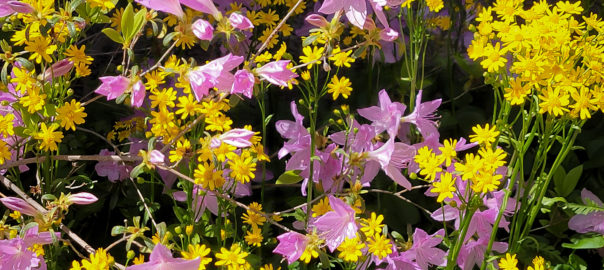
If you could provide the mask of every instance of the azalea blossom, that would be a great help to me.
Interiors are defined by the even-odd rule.
[[[180,3],[185,5],[192,9],[205,13],[212,15],[216,18],[219,18],[221,15],[220,10],[219,12],[212,0],[180,0]]]
[[[210,146],[213,148],[218,148],[221,144],[223,142],[236,147],[240,148],[244,148],[252,146],[250,139],[254,136],[255,132],[245,129],[232,129],[211,140]]]
[[[235,56],[229,53],[228,55],[214,60],[202,66],[196,68],[192,71],[188,73],[188,75],[192,89],[198,101],[200,101],[205,96],[209,94],[209,89],[215,87],[222,91],[226,92],[231,91],[234,79],[234,75],[229,72],[233,69],[243,63],[244,58],[240,56]]]
[[[115,99],[124,93],[128,87],[130,82],[129,79],[123,76],[119,75],[120,76],[111,76],[99,77],[102,83],[95,91],[95,93],[106,96],[107,100],[111,100]]]
[[[402,253],[402,256],[411,260],[414,260],[421,269],[429,269],[429,265],[445,266],[446,262],[446,252],[436,247],[441,243],[444,237],[444,230],[442,229],[431,235],[428,234],[420,228],[416,228],[413,237],[413,244],[410,249]]]
[[[12,210],[21,212],[23,214],[30,216],[35,216],[40,214],[40,212],[33,207],[29,203],[22,199],[14,197],[6,197],[4,198],[0,198],[0,202],[6,207]]]
[[[237,71],[234,76],[234,81],[231,90],[231,94],[242,94],[248,98],[252,98],[254,85],[255,83],[255,79],[254,75],[250,72],[244,69]]]
[[[49,232],[38,232],[38,225],[27,230],[23,237],[17,237],[9,239],[0,240],[0,264],[3,269],[18,269],[23,270],[46,269],[46,265],[43,255],[38,256],[31,248],[35,245],[41,245],[53,243],[53,235]],[[60,238],[60,233],[56,232],[54,236],[56,239]]]
[[[320,238],[324,239],[330,251],[332,252],[347,238],[355,238],[358,227],[355,221],[355,210],[343,201],[329,194],[328,200],[332,210],[323,215],[313,222],[312,226],[317,229]]]
[[[212,40],[214,28],[213,27],[208,21],[201,19],[197,19],[192,25],[192,30],[194,35],[201,40]]]
[[[423,137],[428,137],[429,135],[438,133],[437,124],[434,120],[438,118],[435,113],[442,101],[441,99],[434,100],[421,103],[422,95],[423,91],[421,89],[417,94],[414,111],[409,115],[402,118],[400,122],[406,123],[410,123],[415,124]]]
[[[306,248],[308,241],[307,237],[305,235],[292,231],[280,235],[276,238],[279,240],[279,244],[277,246],[273,251],[273,253],[279,254],[287,258],[288,263],[290,264],[294,262],[300,258]]]
[[[144,6],[152,9],[169,13],[174,15],[178,17],[183,17],[184,13],[180,4],[179,0],[134,0],[138,3]]]
[[[287,66],[290,62],[289,60],[280,60],[278,61],[270,62],[256,69],[257,74],[262,78],[273,84],[278,86],[287,87],[289,82],[293,79],[297,77],[298,75],[290,70]]]

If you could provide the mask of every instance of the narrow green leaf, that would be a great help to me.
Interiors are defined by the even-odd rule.
[[[594,235],[594,236],[582,238],[575,238],[571,239],[571,243],[563,243],[562,246],[563,247],[571,249],[595,249],[604,247],[604,236],[602,235]]]
[[[123,34],[124,39],[129,42],[132,38],[133,34],[134,19],[134,15],[133,8],[131,3],[129,3],[127,7],[124,10],[124,11],[122,15],[121,26],[121,30]]]
[[[292,184],[300,182],[303,178],[299,176],[300,170],[292,170],[284,172],[278,179],[277,178],[276,184]]]

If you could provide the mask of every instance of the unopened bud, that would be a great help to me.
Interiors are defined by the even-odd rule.
[[[129,261],[130,260],[134,259],[135,255],[135,252],[131,250],[130,249],[127,253],[127,257]]]
[[[193,229],[194,229],[193,225],[187,225],[185,231],[188,236],[189,236],[193,233]]]
[[[414,180],[418,179],[417,174],[415,173],[410,173],[409,176],[410,179]]]
[[[180,234],[182,233],[182,231],[181,227],[177,227],[174,229],[175,233]]]

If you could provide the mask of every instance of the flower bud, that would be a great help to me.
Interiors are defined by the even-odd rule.
[[[181,234],[182,232],[182,228],[180,227],[175,227],[174,231],[176,232],[174,233]]]
[[[151,164],[156,165],[163,165],[164,163],[165,156],[164,155],[161,151],[157,150],[152,150],[149,154],[149,160]]]
[[[214,28],[212,26],[208,21],[201,19],[197,19],[192,25],[192,30],[194,35],[201,40],[212,40]]]
[[[135,258],[135,252],[131,250],[128,250],[127,255],[128,260],[131,260]]]
[[[191,225],[187,225],[185,231],[188,236],[190,236],[193,232],[194,227]]]
[[[18,1],[8,1],[7,3],[13,11],[17,12],[18,13],[31,13],[35,11],[35,9],[30,5],[29,4]]]
[[[24,200],[19,198],[13,197],[4,197],[6,198],[1,198],[0,201],[5,206],[10,209],[12,210],[21,212],[23,214],[30,216],[34,216],[38,214],[39,212],[32,206]]]
[[[81,193],[71,194],[67,196],[67,201],[73,204],[75,204],[84,205],[91,204],[97,201],[98,199],[97,197],[90,193],[84,192],[79,192]]]
[[[246,30],[254,28],[254,27],[251,21],[246,17],[236,12],[233,12],[229,17],[229,21],[231,25],[237,29],[242,30]]]
[[[63,59],[53,64],[50,68],[45,71],[44,76],[44,80],[49,81],[54,78],[56,78],[62,76],[66,74],[73,68],[74,64],[73,62],[67,59]]]
[[[322,28],[328,26],[329,24],[329,23],[323,16],[316,14],[311,14],[305,18],[305,21],[314,26]]]

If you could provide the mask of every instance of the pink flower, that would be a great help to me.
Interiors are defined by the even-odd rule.
[[[209,89],[215,87],[222,91],[229,91],[231,90],[234,78],[230,71],[244,62],[244,58],[240,56],[235,56],[229,53],[230,54],[212,61],[203,66],[198,67],[188,74],[191,86],[192,89],[198,101],[199,101],[209,93]]]
[[[31,250],[34,244],[42,245],[45,244],[49,244],[53,242],[53,235],[49,232],[38,233],[38,227],[36,226],[29,229],[22,238],[17,237],[9,240],[0,240],[0,264],[3,269],[18,269],[23,270],[46,269],[46,264],[42,255],[39,256]],[[60,238],[60,233],[55,233],[56,238]]]
[[[35,216],[41,214],[36,209],[27,202],[24,200],[19,198],[13,197],[4,197],[6,198],[1,198],[0,201],[4,206],[12,210],[21,212],[23,214],[30,216]]]
[[[363,29],[367,16],[367,9],[365,0],[326,0],[318,11],[325,14],[333,14],[343,9],[349,21],[354,25],[362,29]]]
[[[289,264],[291,264],[300,258],[306,248],[308,241],[307,237],[305,235],[295,232],[291,231],[280,235],[276,238],[279,240],[279,244],[277,246],[273,251],[273,253],[279,254],[287,258]]]
[[[401,121],[415,124],[423,137],[427,137],[432,134],[438,134],[437,124],[434,120],[438,118],[435,114],[436,111],[440,105],[442,100],[440,99],[425,102],[421,103],[422,93],[422,89],[417,93],[416,102],[415,101],[416,106],[411,114],[402,118]]]
[[[305,18],[305,21],[314,26],[319,27],[325,27],[330,24],[329,23],[323,16],[316,14],[311,14]]]
[[[445,266],[446,260],[446,252],[436,247],[442,242],[444,235],[444,230],[442,229],[431,235],[429,235],[424,231],[422,229],[416,228],[413,237],[413,246],[408,250],[404,252],[402,256],[411,260],[414,260],[421,269],[429,269],[430,264],[431,265]]]
[[[226,143],[233,146],[240,148],[244,148],[252,146],[250,140],[255,133],[252,131],[245,129],[233,129],[224,133],[217,138],[212,139],[210,147],[214,148],[218,148],[222,142]]]
[[[246,17],[236,12],[233,12],[229,17],[229,21],[231,25],[237,29],[242,30],[246,30],[254,28],[254,27],[251,21]]]
[[[299,76],[286,67],[291,62],[288,60],[280,60],[278,61],[270,62],[261,67],[256,69],[259,76],[271,83],[280,86],[287,87],[289,81]]]
[[[73,67],[74,63],[71,61],[67,59],[63,59],[53,64],[50,68],[46,70],[44,74],[44,78],[46,81],[50,81],[51,79],[59,77],[64,75],[68,73]]]
[[[400,119],[406,108],[406,106],[398,102],[392,102],[385,90],[381,90],[378,95],[379,99],[379,106],[374,106],[357,110],[358,114],[371,121],[376,133],[382,133],[385,129],[392,138],[395,135],[398,130]]]
[[[164,164],[165,156],[161,151],[157,150],[152,150],[149,154],[149,162],[154,165],[162,165]]]
[[[95,169],[98,175],[103,177],[107,177],[109,181],[114,182],[118,180],[122,180],[127,179],[130,175],[129,170],[130,172],[131,167],[124,165],[119,165],[118,162],[112,161],[100,161],[95,165]],[[114,155],[116,153],[111,152],[106,149],[100,151],[99,155],[106,156]]]
[[[138,3],[142,5],[152,9],[169,13],[177,16],[178,17],[183,17],[184,13],[181,6],[179,1],[177,0],[134,0]]]
[[[149,262],[137,265],[133,265],[126,268],[128,270],[165,270],[169,269],[188,270],[198,270],[200,263],[200,257],[192,260],[187,260],[180,258],[173,258],[171,251],[166,247],[161,244],[157,244],[151,253]]]
[[[347,238],[355,238],[358,227],[355,221],[355,210],[343,201],[331,195],[328,196],[330,205],[333,210],[328,212],[313,222],[313,226],[317,229],[320,237],[324,239],[331,252],[332,252]]]
[[[391,28],[387,28],[380,31],[380,38],[385,41],[391,42],[397,39],[399,35],[399,33],[393,29]]]
[[[141,80],[139,80],[132,86],[131,101],[131,105],[134,107],[141,107],[145,98],[146,94],[146,90],[144,85]]]
[[[197,19],[192,25],[192,30],[194,35],[201,40],[206,40],[210,41],[213,37],[213,33],[214,29],[212,25],[207,21],[202,19]]]
[[[596,211],[584,215],[580,214],[573,216],[569,221],[568,225],[569,229],[575,230],[580,233],[596,232],[604,235],[604,211]],[[600,199],[587,189],[583,189],[581,193],[581,197],[584,203],[587,204],[589,199],[592,203],[594,203],[600,207],[603,207],[604,205]]]
[[[205,13],[213,15],[215,18],[221,14],[215,6],[212,0],[180,0],[180,3],[185,5],[195,10]]]
[[[293,100],[290,104],[290,108],[294,117],[295,121],[285,120],[280,120],[275,123],[276,130],[285,138],[289,140],[283,144],[285,145],[279,150],[278,155],[279,160],[290,153],[300,151],[309,148],[310,144],[310,135],[308,131],[303,124],[304,117],[298,112],[296,104]]]
[[[253,74],[247,70],[243,69],[244,70],[239,70],[235,73],[234,77],[234,81],[231,90],[231,94],[242,94],[248,98],[252,98],[254,83],[255,85],[255,78]]]
[[[81,193],[71,194],[67,196],[67,199],[70,203],[75,204],[84,205],[91,204],[97,201],[98,199],[96,196],[90,193],[86,192],[79,192]]]
[[[459,267],[464,270],[469,270],[474,269],[476,264],[479,268],[484,260],[484,256],[489,241],[489,237],[482,237],[477,240],[472,240],[463,245],[459,253],[457,261]],[[508,244],[504,242],[498,242],[493,242],[492,250],[502,253],[507,251]]]
[[[95,91],[95,93],[106,96],[108,100],[113,100],[121,95],[125,92],[129,85],[129,79],[125,77],[120,75],[121,76],[107,76],[98,78],[103,82]]]

